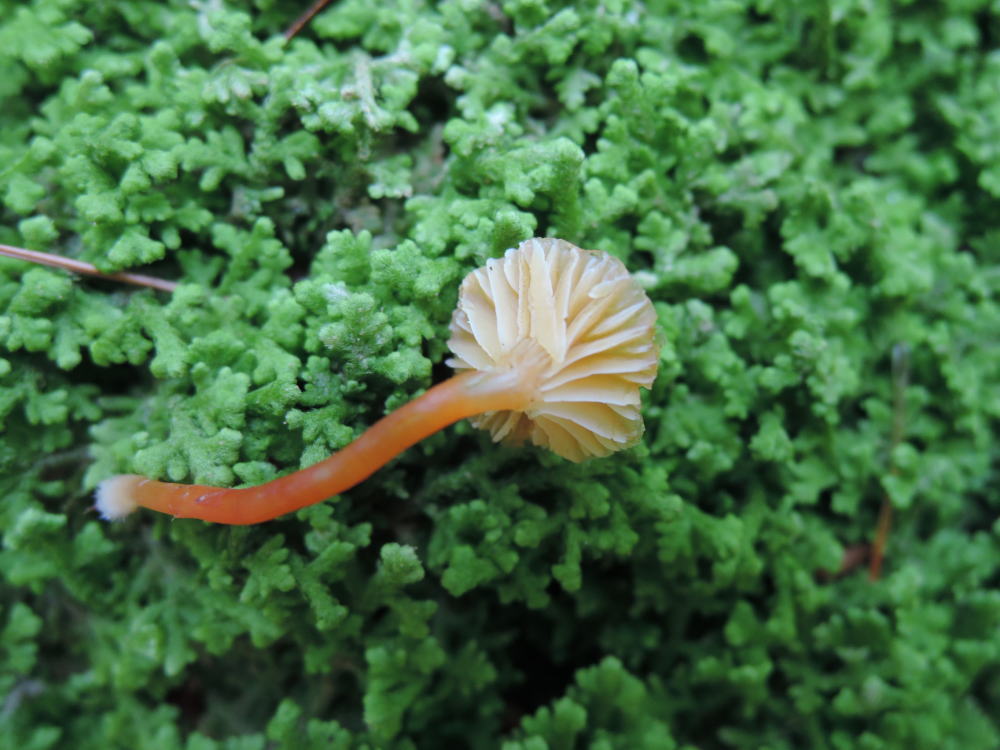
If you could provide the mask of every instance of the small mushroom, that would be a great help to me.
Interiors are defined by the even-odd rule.
[[[141,506],[172,515],[229,524],[256,524],[322,501],[355,486],[413,444],[465,417],[491,432],[494,440],[531,441],[575,462],[633,446],[642,436],[639,387],[649,387],[655,377],[658,358],[653,336],[655,315],[651,303],[620,261],[603,252],[583,250],[561,239],[533,238],[469,274],[462,283],[449,345],[455,356],[447,361],[459,373],[375,423],[353,443],[321,462],[258,486],[238,489],[161,482],[134,475],[119,475],[103,481],[97,489],[97,509],[106,520],[122,518]]]
[[[591,456],[605,456],[636,444],[642,435],[639,388],[650,386],[656,374],[658,357],[653,341],[654,309],[644,292],[635,284],[621,261],[603,252],[582,250],[561,239],[534,238],[469,274],[462,283],[449,346],[456,356],[447,362],[457,370],[502,371],[506,369],[542,369],[541,379],[530,403],[524,409],[493,411],[472,417],[472,424],[489,430],[495,441],[527,439],[575,462]]]

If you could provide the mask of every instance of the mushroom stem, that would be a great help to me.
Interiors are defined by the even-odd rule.
[[[106,519],[120,518],[140,506],[181,518],[194,518],[224,524],[245,525],[263,522],[322,501],[360,483],[400,453],[426,437],[461,419],[487,412],[524,409],[534,396],[539,381],[531,372],[510,369],[490,372],[470,371],[453,377],[433,387],[417,398],[378,421],[352,443],[321,462],[258,486],[236,489],[162,482],[135,475],[119,475],[103,481],[97,491],[97,508]]]

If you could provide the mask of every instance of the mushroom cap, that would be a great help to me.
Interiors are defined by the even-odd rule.
[[[473,425],[490,430],[494,440],[531,441],[573,461],[612,453],[636,444],[643,434],[639,388],[650,386],[657,372],[658,354],[654,341],[655,310],[643,290],[636,284],[621,261],[605,252],[581,249],[561,239],[533,237],[469,274],[461,285],[448,344],[454,355],[447,363],[457,370],[504,371],[519,368],[542,372],[535,395],[525,410],[490,412],[472,418]]]

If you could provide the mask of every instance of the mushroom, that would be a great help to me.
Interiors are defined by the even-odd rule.
[[[619,260],[601,251],[583,250],[561,239],[533,238],[469,274],[461,284],[458,306],[452,318],[449,346],[455,356],[447,361],[459,373],[375,423],[354,442],[321,462],[258,486],[238,489],[161,482],[136,475],[118,475],[99,483],[96,507],[105,520],[122,518],[141,506],[179,517],[242,525],[261,522],[322,501],[355,486],[413,444],[465,417],[491,432],[494,441],[531,441],[573,461],[608,454],[634,445],[642,435],[639,388],[650,386],[656,374],[658,356],[653,337],[655,313],[649,300]]]

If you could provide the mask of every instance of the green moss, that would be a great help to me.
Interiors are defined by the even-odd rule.
[[[514,750],[553,748],[993,748],[1000,744],[998,449],[1000,346],[996,53],[1000,17],[986,0],[913,3],[562,2],[555,0],[332,3],[290,44],[280,34],[309,3],[0,0],[0,241],[180,281],[170,296],[0,259],[0,746],[29,748],[504,747]],[[497,446],[465,423],[432,437],[343,497],[260,527],[226,528],[140,513],[117,525],[96,522],[91,509],[94,484],[120,471],[185,482],[257,483],[318,460],[439,379],[456,286],[466,272],[530,235],[556,235],[621,257],[655,301],[662,344],[660,375],[645,401],[646,439],[630,453],[577,466],[536,450]],[[831,572],[872,537],[884,499],[896,510],[881,581]]]

